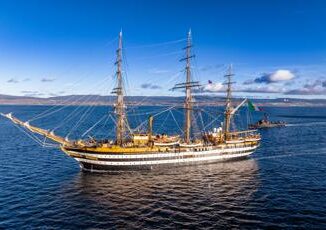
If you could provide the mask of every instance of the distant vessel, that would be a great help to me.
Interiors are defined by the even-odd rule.
[[[249,127],[251,129],[262,129],[267,128],[282,127],[286,126],[286,122],[282,121],[270,121],[267,113],[265,113],[263,119],[260,120],[254,124],[250,124]]]
[[[224,116],[224,121],[221,125],[221,127],[217,127],[210,131],[203,130],[200,137],[194,137],[192,132],[193,108],[194,101],[192,94],[192,89],[200,86],[198,81],[193,81],[192,78],[190,60],[192,59],[191,50],[192,45],[191,34],[189,30],[187,41],[185,60],[186,81],[175,85],[172,89],[181,89],[185,91],[184,109],[185,111],[184,128],[183,135],[176,135],[172,136],[167,134],[162,135],[154,134],[152,129],[154,120],[154,116],[149,116],[148,123],[148,130],[142,133],[134,130],[129,126],[125,103],[123,78],[122,73],[122,33],[119,34],[119,43],[116,62],[117,69],[116,74],[117,84],[112,93],[117,94],[116,101],[114,106],[116,119],[116,136],[115,140],[97,140],[92,138],[84,140],[70,140],[59,136],[50,130],[46,130],[33,126],[28,122],[24,122],[14,117],[11,113],[2,115],[19,125],[34,133],[42,135],[60,144],[61,150],[78,162],[83,170],[90,171],[118,171],[145,169],[150,169],[158,167],[173,167],[183,165],[203,164],[246,157],[253,153],[259,145],[261,138],[257,130],[246,130],[238,131],[231,128],[231,121],[236,113],[247,101],[246,99],[234,108],[232,105],[231,88],[232,67],[231,65],[226,76],[227,95]]]

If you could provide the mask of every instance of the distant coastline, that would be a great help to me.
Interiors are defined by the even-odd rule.
[[[73,95],[52,97],[44,98],[24,96],[0,95],[0,105],[99,105],[97,106],[106,105],[113,105],[115,96],[86,95]],[[259,106],[277,106],[282,107],[286,106],[319,107],[326,107],[326,99],[308,99],[286,98],[277,98],[275,99],[251,99]],[[180,105],[184,99],[184,97],[163,96],[127,96],[126,98],[127,104],[132,105],[158,106],[175,105]],[[196,96],[196,102],[203,106],[221,106],[225,104],[223,96]],[[235,101],[242,101],[236,98]]]

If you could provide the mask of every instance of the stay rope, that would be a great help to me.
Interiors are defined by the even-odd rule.
[[[51,115],[60,111],[67,107],[82,101],[85,97],[90,97],[90,95],[85,95],[78,97],[76,96],[77,100],[76,98],[74,101],[72,97],[68,97],[61,105],[56,105],[43,112],[28,120],[28,122],[34,121]],[[106,76],[102,81],[96,84],[92,89],[95,89],[99,87],[97,86],[103,86],[103,83],[108,80]],[[61,107],[53,111],[50,111],[56,108],[59,107]],[[72,101],[68,104],[67,102],[71,101],[70,100]]]
[[[105,118],[107,118],[108,115],[105,115],[100,119],[91,127],[82,134],[82,138],[83,137],[92,130]]]
[[[134,46],[126,47],[126,49],[142,48],[151,47],[161,46],[173,44],[182,42],[188,40],[184,38],[182,39],[181,39],[170,41],[159,43],[150,44],[146,45],[142,45]]]

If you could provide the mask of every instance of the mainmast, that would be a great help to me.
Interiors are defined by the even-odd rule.
[[[191,69],[190,60],[192,56],[191,55],[191,49],[192,45],[191,36],[191,30],[189,30],[188,34],[186,50],[186,59],[185,57],[186,63],[186,92],[185,105],[184,103],[185,109],[185,131],[184,129],[185,137],[185,141],[188,145],[190,142],[191,125],[192,105],[191,85]]]
[[[227,82],[225,83],[227,86],[227,88],[226,93],[227,91],[226,99],[225,118],[224,124],[224,128],[225,140],[228,139],[229,136],[231,119],[233,109],[232,106],[232,89],[231,87],[233,82],[231,82],[233,74],[232,71],[232,64],[231,64],[226,75],[224,76],[227,78]]]
[[[194,87],[200,87],[200,85],[198,81],[192,81],[191,78],[191,65],[190,60],[195,56],[191,54],[192,43],[191,30],[189,30],[187,40],[187,46],[185,47],[186,51],[186,57],[180,60],[181,61],[186,61],[186,65],[185,69],[186,75],[186,82],[176,84],[172,89],[172,90],[179,89],[185,89],[185,94],[186,92],[184,105],[185,111],[185,116],[184,135],[184,139],[185,143],[189,144],[191,140],[191,133],[192,111],[192,102],[193,104],[191,90]]]
[[[125,125],[125,115],[124,94],[123,84],[122,73],[122,30],[119,34],[119,45],[117,51],[116,49],[117,57],[117,58],[115,63],[117,67],[116,75],[117,79],[117,87],[113,89],[113,93],[117,94],[117,99],[115,105],[115,112],[117,116],[116,131],[116,144],[118,145],[122,145],[124,141]]]

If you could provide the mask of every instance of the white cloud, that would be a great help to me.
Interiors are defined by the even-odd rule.
[[[221,83],[211,83],[209,84],[208,84],[203,87],[203,91],[206,92],[219,92],[224,90],[224,85]]]
[[[158,75],[168,73],[171,71],[165,69],[161,69],[153,68],[154,69],[150,69],[149,68],[148,73],[153,74],[157,74]]]
[[[43,78],[42,77],[41,82],[52,82],[56,80],[57,79],[51,78]]]
[[[304,85],[303,86],[303,87],[290,90],[289,90],[284,94],[291,95],[326,95],[326,80],[316,80],[313,82],[308,83]]]
[[[296,77],[295,76],[291,71],[287,70],[278,70],[276,71],[270,75],[270,80],[271,82],[286,81],[291,80]]]
[[[262,86],[258,85],[260,86],[250,87],[239,88],[234,90],[235,92],[239,92],[256,93],[281,93],[285,90],[281,87],[275,86],[274,85]]]
[[[266,73],[264,74],[260,77],[256,78],[253,80],[247,80],[242,84],[246,85],[255,84],[255,83],[260,84],[264,83],[265,84],[275,83],[285,81],[289,81],[294,79],[295,78],[295,74],[289,70],[283,70],[281,69],[271,73]]]

